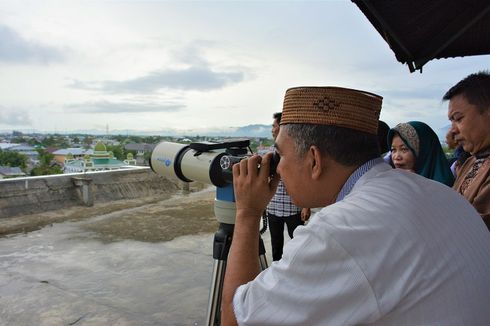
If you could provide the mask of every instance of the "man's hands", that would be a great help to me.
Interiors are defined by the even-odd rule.
[[[241,285],[253,280],[260,272],[258,255],[259,251],[259,224],[262,213],[275,193],[279,180],[279,175],[274,176],[271,180],[269,175],[272,153],[268,153],[263,157],[256,155],[241,161],[233,166],[233,181],[236,205],[236,219],[233,238],[228,258],[222,294],[221,325],[237,325],[233,309],[233,297],[237,288]]]
[[[309,208],[302,208],[301,213],[301,219],[304,223],[305,222],[310,218],[311,213],[311,209]]]
[[[280,178],[277,174],[271,179],[269,175],[272,153],[268,153],[262,157],[257,154],[247,159],[244,159],[233,166],[233,182],[235,195],[237,215],[237,219],[248,216],[250,218],[256,217],[258,222],[262,213],[275,193]]]

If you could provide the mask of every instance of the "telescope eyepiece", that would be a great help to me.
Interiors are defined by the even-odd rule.
[[[225,155],[221,157],[220,161],[220,165],[224,173],[231,174],[232,172],[233,165],[234,165],[244,159],[250,157],[250,155],[242,156]],[[269,174],[271,177],[275,175],[278,163],[279,163],[280,157],[278,153],[274,151],[271,160],[270,165],[270,169]],[[232,180],[232,175],[231,178]]]
[[[234,166],[237,162],[238,163],[245,158],[249,157],[248,155],[246,156],[237,156],[229,155],[225,155],[221,157],[220,161],[220,165],[223,171],[232,172],[233,164]]]

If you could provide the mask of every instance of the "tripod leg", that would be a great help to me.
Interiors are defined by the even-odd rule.
[[[213,259],[214,257],[213,273],[209,298],[208,303],[207,318],[206,318],[208,326],[215,326],[220,325],[220,313],[222,293],[222,289],[223,285],[227,259],[231,245],[234,227],[233,224],[220,223],[218,231],[215,233],[213,247]],[[261,270],[265,270],[268,266],[265,254],[265,248],[263,240],[259,235],[259,262]]]
[[[226,266],[227,257],[230,249],[234,226],[233,224],[220,223],[219,228],[214,237],[213,252],[214,263],[212,280],[210,293],[208,302],[207,321],[207,326],[213,326],[220,325],[220,313],[222,290]]]
[[[265,248],[265,246],[263,240],[261,236],[259,236],[259,261],[260,267],[262,271],[269,267],[268,266],[267,259],[265,253],[266,253]]]

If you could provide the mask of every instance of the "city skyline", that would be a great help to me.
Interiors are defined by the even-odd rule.
[[[411,120],[424,121],[437,130],[449,125],[446,114],[447,104],[440,100],[447,89],[470,73],[489,68],[489,56],[481,56],[435,60],[425,65],[423,73],[409,73],[408,67],[397,62],[392,51],[355,5],[349,1],[257,1],[251,2],[229,1],[127,1],[123,2],[93,1],[8,1],[0,1],[0,130],[29,130],[65,133],[80,130],[98,130],[104,134],[108,124],[112,130],[137,130],[145,133],[171,129],[179,132],[190,130],[203,134],[208,131],[271,123],[273,112],[280,111],[284,94],[288,87],[308,85],[334,85],[367,90],[384,96],[381,118],[390,125]]]

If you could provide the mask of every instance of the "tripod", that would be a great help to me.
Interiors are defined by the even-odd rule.
[[[208,303],[207,318],[207,326],[216,326],[220,325],[220,312],[223,284],[227,259],[233,236],[236,209],[232,184],[225,187],[218,187],[214,204],[214,209],[215,215],[219,223],[218,231],[215,233],[213,245],[213,256],[214,262],[211,286]],[[265,256],[265,247],[262,239],[259,235],[259,250],[258,257],[261,270],[268,268],[267,260]]]

